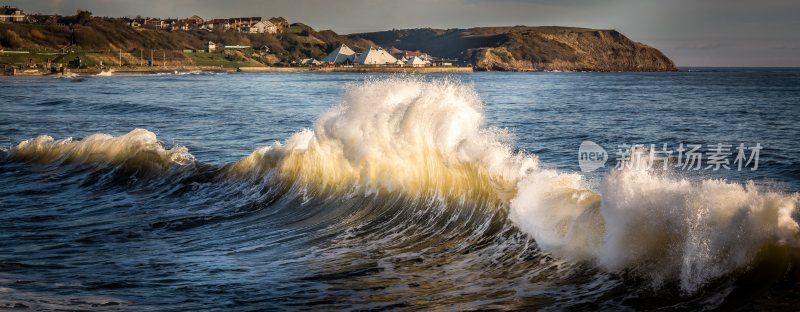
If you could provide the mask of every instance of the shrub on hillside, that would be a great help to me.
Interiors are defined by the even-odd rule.
[[[108,41],[103,34],[90,27],[76,26],[74,29],[75,43],[85,48],[92,49],[104,49],[108,48]]]
[[[246,59],[241,52],[237,51],[227,51],[227,49],[224,53],[226,61],[227,60],[233,62],[241,62],[246,60]]]
[[[17,33],[10,29],[6,29],[6,30],[0,33],[0,45],[11,48],[21,48],[23,45],[23,41]]]
[[[47,27],[48,31],[54,34],[67,34],[71,33],[71,29],[68,26],[60,24],[48,24]]]
[[[39,40],[46,41],[47,39],[47,37],[41,32],[38,30],[34,29],[30,31],[29,35],[33,38]]]

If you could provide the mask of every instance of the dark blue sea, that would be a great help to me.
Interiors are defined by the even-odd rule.
[[[776,68],[693,68],[671,73],[477,73],[458,75],[403,75],[322,73],[240,74],[182,73],[144,76],[0,77],[0,309],[91,311],[434,310],[796,310],[800,296],[800,70]]]

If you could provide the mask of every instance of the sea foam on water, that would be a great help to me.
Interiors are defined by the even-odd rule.
[[[588,261],[605,270],[613,272],[629,272],[648,279],[656,286],[675,283],[685,292],[692,293],[717,278],[746,269],[764,247],[797,248],[800,228],[793,216],[798,208],[798,194],[779,193],[748,183],[744,185],[720,180],[691,181],[671,173],[657,173],[635,166],[610,172],[596,189],[589,188],[580,174],[540,168],[536,155],[513,152],[509,132],[485,126],[482,101],[473,88],[461,82],[445,79],[426,80],[410,77],[368,80],[349,88],[340,103],[321,115],[311,128],[298,132],[285,141],[261,148],[244,158],[220,169],[219,178],[265,183],[278,181],[328,193],[348,192],[355,188],[366,194],[392,193],[412,197],[430,196],[468,201],[489,200],[508,210],[510,219],[523,231],[533,237],[541,250],[571,261]],[[135,155],[151,155],[143,158],[166,166],[195,161],[185,148],[164,149],[151,131],[137,129],[123,136],[96,134],[79,141],[57,140],[44,136],[22,142],[6,153],[14,159],[42,162],[123,163]]]

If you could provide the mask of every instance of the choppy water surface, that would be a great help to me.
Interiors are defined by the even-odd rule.
[[[800,141],[800,71],[781,69],[727,69],[672,73],[480,73],[458,76],[406,76],[343,74],[174,75],[137,77],[38,78],[0,77],[0,306],[52,310],[345,309],[705,309],[793,308],[800,302],[799,239]],[[614,169],[620,144],[667,144],[674,151],[680,143],[708,145],[732,144],[731,170],[647,170],[647,156],[625,169]],[[612,155],[604,168],[590,174],[579,171],[578,148],[583,140],[597,142]],[[762,146],[757,170],[738,170],[733,164],[738,144]]]

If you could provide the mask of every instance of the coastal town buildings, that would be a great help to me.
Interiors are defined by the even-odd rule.
[[[386,50],[380,47],[372,47],[362,53],[357,53],[346,45],[342,44],[335,49],[322,60],[322,64],[331,65],[351,65],[374,66],[388,66],[411,67],[442,66],[452,66],[452,62],[433,62],[437,59],[427,54],[419,51],[415,52],[406,51],[399,55],[399,59],[394,56]]]
[[[236,18],[229,18],[230,29],[233,29],[237,31],[245,33],[249,33],[252,26],[261,21],[262,21],[262,17],[240,17]]]
[[[356,57],[356,52],[345,44],[344,43],[327,55],[322,61],[323,63],[328,64],[342,65],[343,64],[348,63],[352,64]]]
[[[380,47],[376,48],[370,47],[370,49],[362,53],[357,55],[353,63],[357,64],[366,65],[389,65],[397,63],[397,59],[389,53]]]
[[[412,58],[407,60],[406,65],[408,65],[414,67],[423,67],[430,63],[428,62],[427,62],[418,56],[413,56]]]
[[[196,15],[186,19],[169,20],[170,29],[174,31],[177,30],[188,31],[200,28],[204,26],[204,20],[198,16]]]
[[[207,21],[205,24],[206,29],[213,30],[221,30],[226,31],[230,29],[231,25],[228,19],[214,19]]]
[[[26,16],[23,10],[15,7],[8,6],[0,7],[0,22],[7,23],[22,23],[26,21]]]
[[[277,32],[280,32],[289,27],[289,23],[288,20],[282,17],[273,17],[268,20],[272,23],[272,24],[276,26]]]
[[[323,62],[320,61],[312,58],[308,58],[306,59],[302,59],[297,62],[298,65],[303,66],[319,66],[323,65]]]
[[[217,52],[216,51],[216,45],[213,41],[209,41],[206,45],[206,52],[211,53]]]
[[[124,22],[131,28],[143,28],[155,30],[182,31],[204,30],[211,31],[235,31],[243,33],[260,34],[277,34],[289,26],[288,21],[282,17],[274,17],[267,20],[260,17],[242,17],[206,20],[196,14],[188,18],[168,19],[142,17],[130,18],[123,18]],[[58,23],[62,16],[55,15],[26,15],[23,10],[9,6],[2,6],[0,9],[0,23],[26,23],[39,24]]]
[[[142,25],[142,26],[146,28],[157,29],[164,29],[166,28],[166,24],[164,20],[158,19],[146,19]]]
[[[247,17],[205,20],[197,15],[187,18],[183,19],[140,18],[129,20],[128,25],[133,28],[138,28],[142,27],[146,28],[159,30],[182,31],[202,30],[215,31],[235,31],[243,33],[264,34],[277,34],[283,29],[269,20],[264,20],[260,17]],[[282,18],[274,19],[283,25],[288,22]]]
[[[407,51],[403,53],[403,58],[409,60],[415,57],[417,57],[424,61],[426,61],[430,62],[432,59],[432,57],[426,53],[418,51]]]
[[[205,21],[203,21],[205,20],[197,15],[190,16],[187,20],[193,21],[193,24],[199,25],[203,25]]]
[[[355,60],[356,54],[353,50],[346,45],[342,44],[326,56],[322,61],[323,63],[327,64],[331,64],[340,65],[348,63],[353,64],[351,63]]]
[[[184,20],[177,20],[173,21],[169,21],[169,29],[174,31],[178,30],[187,31],[193,29],[197,27],[193,22],[194,21]]]
[[[246,26],[244,27],[248,27],[248,31],[245,32],[261,34],[267,33],[270,34],[276,34],[277,32],[277,27],[269,21],[265,20],[262,20],[250,26]]]

